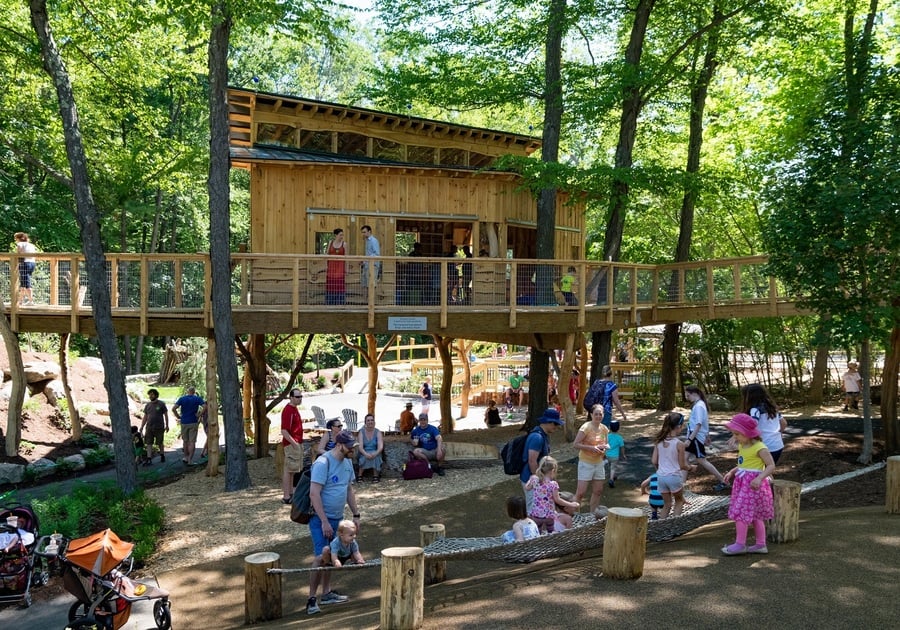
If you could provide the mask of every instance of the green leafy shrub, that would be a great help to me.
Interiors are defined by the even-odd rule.
[[[316,387],[317,389],[321,389],[325,387],[326,385],[326,378],[321,375],[316,378]]]
[[[59,458],[61,459],[56,460],[56,467],[55,469],[57,474],[64,476],[73,474],[75,472],[76,468],[74,463],[65,459]]]
[[[100,439],[98,435],[88,431],[83,432],[79,442],[80,445],[86,448],[97,449],[100,445]]]
[[[33,500],[33,506],[39,517],[44,532],[58,532],[69,538],[83,537],[110,527],[121,539],[134,543],[133,557],[138,561],[142,562],[149,558],[155,550],[157,537],[165,521],[164,509],[141,490],[127,497],[113,482],[96,485],[76,486],[70,494],[51,495],[44,499]]]
[[[89,468],[94,468],[104,466],[113,460],[113,453],[109,450],[105,448],[96,448],[86,451],[84,456],[86,466]]]

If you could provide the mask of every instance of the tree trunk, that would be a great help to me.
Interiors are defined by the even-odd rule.
[[[21,440],[21,417],[25,394],[27,387],[25,379],[23,362],[17,336],[12,330],[5,314],[0,313],[0,334],[3,338],[9,362],[12,381],[12,387],[8,404],[8,411],[7,426],[5,434],[5,456],[14,457],[18,455],[18,450]]]
[[[378,356],[377,339],[375,335],[367,333],[366,335],[368,364],[367,383],[368,388],[367,395],[367,413],[375,414],[375,406],[377,399],[377,393],[379,373],[379,367],[380,357]]]
[[[433,335],[436,349],[442,363],[442,381],[440,390],[439,407],[441,415],[441,433],[445,435],[452,433],[454,428],[453,423],[451,400],[453,371],[452,357],[450,350],[453,341],[453,337],[443,337],[439,335]]]
[[[691,259],[690,252],[696,203],[698,194],[696,183],[700,170],[701,154],[703,143],[703,120],[709,86],[716,71],[720,29],[712,28],[708,35],[702,69],[696,76],[692,84],[690,96],[691,109],[689,115],[689,138],[686,168],[686,182],[680,214],[679,236],[675,253],[675,262],[684,262]],[[662,355],[659,410],[670,410],[675,406],[676,396],[676,381],[678,372],[680,323],[665,324]],[[672,284],[670,288],[678,286],[678,276],[676,272],[672,278]],[[719,8],[715,7],[714,21],[720,14]]]
[[[897,405],[898,387],[898,371],[900,371],[900,324],[895,324],[891,332],[890,343],[887,350],[882,377],[881,416],[884,429],[886,450],[888,455],[900,455],[900,425],[898,425]]]
[[[828,365],[830,358],[830,345],[826,343],[817,346],[814,362],[813,371],[807,398],[808,404],[819,406],[823,401]]]
[[[81,439],[83,428],[77,401],[72,391],[69,380],[69,351],[70,333],[64,333],[60,335],[59,357],[59,361],[61,373],[61,379],[66,398],[72,430],[72,435],[74,442]]]
[[[99,214],[92,195],[88,167],[78,120],[78,115],[70,78],[55,43],[49,23],[46,0],[31,0],[30,5],[32,25],[40,43],[44,65],[55,87],[64,134],[67,158],[71,169],[76,208],[76,219],[79,225],[92,304],[92,311],[98,339],[108,395],[118,487],[126,494],[130,494],[137,489],[136,467],[131,438],[131,424],[125,383],[111,311],[110,290],[106,283],[107,273],[99,222]],[[227,135],[227,118],[225,130]]]
[[[870,464],[872,459],[873,441],[873,430],[871,413],[870,360],[871,362],[870,341],[866,338],[862,343],[862,349],[860,357],[860,374],[862,381],[863,429],[863,444],[862,451],[857,461],[862,464]]]
[[[234,350],[235,337],[231,314],[230,279],[230,183],[229,130],[227,97],[228,75],[227,60],[232,18],[228,1],[219,0],[212,6],[211,15],[212,26],[208,51],[209,55],[210,159],[208,186],[210,214],[210,246],[212,313],[214,318],[217,361],[226,446],[226,471],[225,490],[230,491],[245,489],[251,485],[246,460],[241,402],[238,387],[236,354]]]
[[[216,369],[216,344],[214,336],[210,336],[207,342],[206,373],[205,377],[206,385],[206,410],[207,422],[206,445],[208,457],[206,471],[206,476],[213,477],[219,475],[219,437],[218,404]]]
[[[530,352],[528,383],[529,390],[528,395],[528,416],[526,420],[526,427],[530,428],[536,425],[538,420],[547,408],[547,386],[549,375],[549,354],[546,350],[542,350],[533,345]]]
[[[249,345],[249,352],[250,356],[246,361],[245,369],[250,372],[252,384],[252,415],[254,423],[254,449],[256,458],[266,457],[268,453],[269,422],[266,409],[267,371],[266,356],[264,335],[255,334],[250,336]]]
[[[474,341],[465,342],[467,341],[460,339],[457,342],[457,354],[460,358],[463,369],[463,377],[461,397],[461,408],[460,417],[464,418],[468,416],[469,398],[471,394],[471,365],[469,359],[469,353],[474,344]]]

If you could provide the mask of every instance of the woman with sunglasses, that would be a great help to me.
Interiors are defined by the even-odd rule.
[[[337,435],[343,430],[343,425],[341,420],[337,418],[329,420],[326,424],[326,428],[329,432],[321,437],[317,446],[317,455],[321,455],[335,447]]]

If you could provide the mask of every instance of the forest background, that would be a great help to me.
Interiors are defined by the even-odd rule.
[[[36,7],[44,7],[71,80],[104,250],[142,253],[211,251],[217,235],[234,251],[249,238],[247,172],[231,170],[225,229],[217,229],[210,192],[211,94],[215,95],[214,44],[227,46],[227,84],[542,136],[544,148],[539,158],[505,164],[522,172],[539,201],[538,222],[547,221],[545,200],[560,186],[584,191],[588,199],[587,258],[653,263],[768,253],[781,280],[808,299],[818,317],[704,322],[699,351],[727,377],[728,350],[741,345],[765,356],[780,354],[797,370],[787,382],[821,396],[825,371],[811,369],[833,347],[864,363],[883,363],[887,381],[896,383],[896,358],[900,353],[900,253],[900,145],[900,7],[896,1],[814,0],[799,2],[733,0],[612,3],[599,0],[474,0],[460,4],[426,0],[377,1],[360,10],[344,3],[284,1],[146,3],[0,0],[0,222],[10,234],[23,229],[43,251],[82,251],[73,176],[57,99],[31,21]],[[152,371],[166,339],[119,339],[124,372]],[[283,343],[269,357],[276,367],[289,367],[305,341],[300,338]],[[669,326],[663,348],[664,365],[679,360],[679,326]],[[593,334],[595,370],[615,345],[610,333]],[[337,339],[321,340],[320,356],[338,363],[343,351]],[[97,354],[95,341],[75,338],[73,345],[81,354]],[[664,381],[659,405],[670,407],[677,393]],[[552,244],[538,243],[539,257],[553,257]]]

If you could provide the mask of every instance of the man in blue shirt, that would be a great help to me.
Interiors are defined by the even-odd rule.
[[[428,414],[420,413],[418,419],[418,425],[411,431],[411,441],[414,448],[412,452],[413,456],[424,461],[434,461],[433,470],[440,476],[444,476],[445,472],[441,465],[444,459],[444,449],[441,436],[438,428],[428,424]]]
[[[196,394],[196,388],[191,386],[186,389],[186,394],[177,399],[172,408],[173,415],[181,423],[181,438],[183,442],[183,463],[192,465],[198,432],[199,418],[202,408],[205,404],[205,400]]]
[[[370,225],[365,225],[360,229],[365,242],[365,256],[370,257],[378,257],[381,255],[380,244],[377,238],[373,234]],[[361,284],[363,288],[369,287],[369,263],[364,261],[361,265]],[[375,263],[375,281],[381,278],[381,261]]]
[[[539,420],[538,425],[528,434],[523,455],[525,462],[520,477],[526,501],[527,513],[531,512],[533,505],[533,491],[525,488],[528,481],[537,471],[540,459],[550,453],[550,436],[559,426],[564,426],[564,422],[561,418],[559,411],[554,408],[548,408]]]

